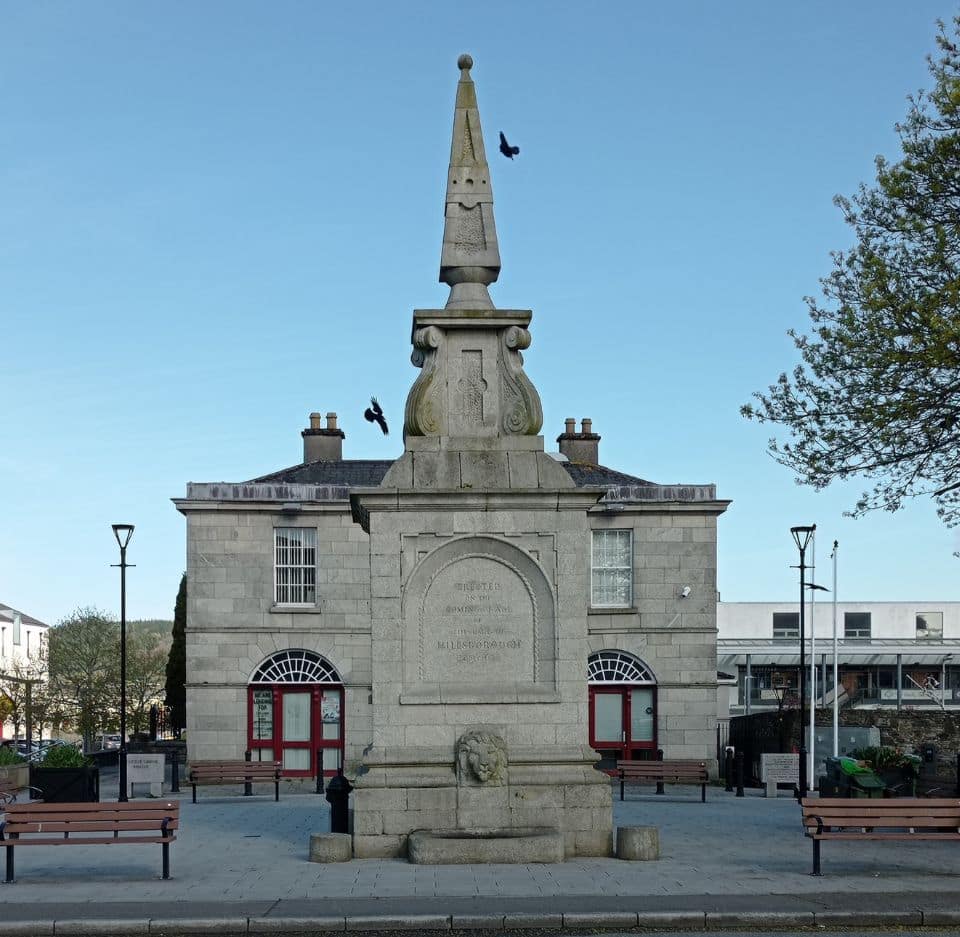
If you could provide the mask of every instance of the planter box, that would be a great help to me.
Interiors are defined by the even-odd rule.
[[[25,762],[20,764],[0,766],[0,790],[11,792],[17,791],[29,786],[30,766]]]
[[[82,802],[99,802],[99,769],[95,766],[73,767],[50,767],[32,766],[30,772],[30,785],[42,791],[42,799],[49,803]]]

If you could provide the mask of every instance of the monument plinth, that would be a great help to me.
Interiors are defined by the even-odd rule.
[[[522,352],[531,345],[529,310],[496,310],[487,291],[500,272],[491,186],[469,56],[461,56],[448,179],[440,279],[452,288],[445,308],[413,312],[413,364],[422,370],[409,392],[404,419],[404,452],[387,473],[380,487],[352,493],[353,517],[370,536],[373,739],[354,791],[354,856],[404,856],[412,831],[433,832],[430,849],[452,845],[468,854],[494,857],[475,861],[516,861],[539,836],[561,842],[566,855],[610,855],[612,818],[609,778],[595,770],[596,754],[581,742],[587,737],[586,618],[589,566],[581,562],[590,543],[586,512],[604,492],[574,485],[568,473],[543,450],[541,401],[524,370]]]

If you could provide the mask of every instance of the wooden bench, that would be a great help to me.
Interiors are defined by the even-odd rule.
[[[820,844],[822,840],[888,840],[907,841],[930,840],[960,840],[960,799],[900,798],[803,798],[802,803],[802,818],[805,834],[813,840],[813,875],[821,875]]]
[[[169,844],[175,840],[174,832],[179,827],[179,801],[158,801],[152,802],[94,803],[10,803],[5,808],[5,818],[0,823],[0,843],[6,847],[6,883],[15,881],[14,854],[16,848],[30,846],[108,845],[150,843],[160,844],[162,848],[162,878],[169,879]]]
[[[624,784],[627,779],[659,784],[657,793],[663,793],[662,786],[663,782],[701,784],[701,801],[706,802],[706,787],[709,777],[705,762],[688,760],[674,759],[672,760],[618,761],[617,766],[620,782],[620,800],[624,800]]]
[[[275,800],[279,801],[279,782],[282,763],[278,761],[249,762],[244,760],[204,760],[191,762],[187,781],[192,785],[193,803],[197,803],[196,794],[197,785],[210,784],[245,783],[245,796],[251,794],[248,785],[258,782],[273,782],[275,786]]]

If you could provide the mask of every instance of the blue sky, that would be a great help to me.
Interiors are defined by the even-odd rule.
[[[798,486],[764,451],[769,431],[741,419],[738,407],[797,360],[786,329],[808,327],[804,298],[830,269],[829,253],[851,242],[832,197],[872,180],[875,155],[898,156],[893,124],[906,113],[906,94],[930,84],[924,57],[934,49],[935,21],[958,10],[944,0],[779,3],[491,2],[482,5],[294,2],[0,3],[0,297],[0,600],[52,624],[80,605],[118,612],[117,549],[109,524],[134,522],[127,590],[129,617],[170,617],[185,558],[185,522],[170,503],[189,481],[243,480],[299,462],[309,411],[338,412],[349,459],[398,456],[402,407],[416,372],[408,361],[411,310],[444,305],[448,289],[437,282],[444,192],[459,53],[470,51],[491,167],[503,270],[491,293],[497,306],[534,310],[526,368],[543,399],[548,450],[568,416],[593,418],[604,464],[659,482],[713,483],[733,504],[719,523],[719,586],[723,600],[790,600],[797,593],[790,525],[818,523],[819,581],[829,584],[826,556],[838,537],[841,600],[960,600],[959,537],[941,525],[930,502],[856,521],[842,516],[864,486],[856,482],[817,493]],[[398,432],[385,439],[361,415],[369,396],[376,393]],[[522,149],[512,164],[494,152],[499,129]]]

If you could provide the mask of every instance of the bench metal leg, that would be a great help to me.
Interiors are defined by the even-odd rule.
[[[275,782],[275,802],[279,802],[279,778]]]
[[[620,783],[620,798],[622,802],[624,799],[624,778],[621,774]]]
[[[706,782],[701,785],[702,789],[702,803],[706,803]]]
[[[197,786],[195,782],[193,785],[192,783],[192,801],[195,805],[197,803],[196,794],[196,790]]]
[[[6,846],[6,872],[5,883],[12,883],[15,881],[14,854],[14,847],[11,843]]]
[[[813,839],[813,868],[812,875],[821,876],[820,849],[821,844],[819,839]]]
[[[169,843],[162,843],[162,877],[164,880],[169,879]]]

